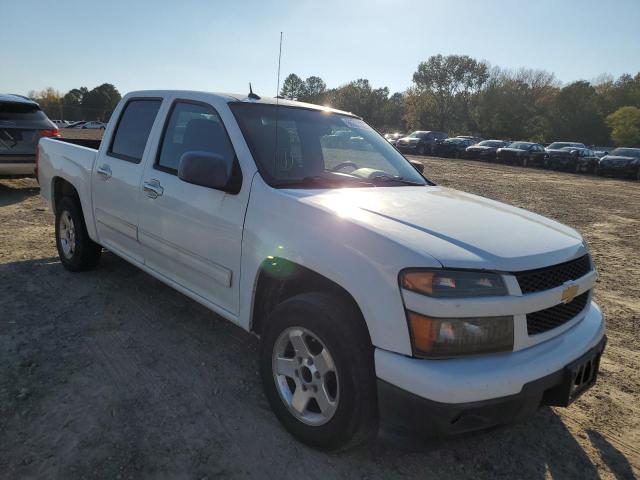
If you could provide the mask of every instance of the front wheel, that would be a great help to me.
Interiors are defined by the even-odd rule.
[[[418,145],[417,149],[416,151],[417,155],[424,156],[426,152],[425,147],[424,145]]]
[[[69,197],[63,197],[56,206],[55,230],[58,255],[64,268],[74,272],[88,270],[96,266],[99,260],[102,248],[89,237],[82,212],[76,201]]]
[[[278,305],[267,321],[261,338],[260,369],[265,393],[274,412],[281,423],[296,438],[313,447],[328,450],[342,450],[360,443],[372,437],[377,430],[377,398],[372,344],[359,311],[346,299],[318,292],[298,295]]]

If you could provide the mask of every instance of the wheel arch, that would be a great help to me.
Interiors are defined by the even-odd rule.
[[[352,304],[360,314],[361,321],[366,330],[370,340],[370,333],[361,309],[353,296],[343,287],[320,273],[287,259],[279,257],[267,257],[261,264],[258,270],[255,281],[252,304],[250,330],[258,335],[260,335],[269,315],[278,304],[294,296],[299,294],[317,291],[329,293],[343,298]]]
[[[57,206],[63,197],[72,197],[79,205],[82,210],[82,206],[80,196],[74,185],[62,177],[58,176],[54,176],[51,181],[52,186],[51,191],[52,209],[55,214]]]

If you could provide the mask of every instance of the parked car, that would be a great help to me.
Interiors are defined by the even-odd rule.
[[[64,128],[80,128],[87,122],[83,120],[84,121],[76,121],[69,124]]]
[[[546,152],[551,152],[555,150],[560,150],[567,147],[582,148],[588,148],[583,143],[575,142],[553,142],[546,147]]]
[[[632,148],[622,147],[614,149],[609,155],[602,157],[598,163],[597,174],[605,176],[616,176],[631,177],[640,181],[640,148]]]
[[[457,135],[457,136],[453,138],[459,138],[466,139],[474,141],[474,143],[478,143],[484,140],[483,138],[473,136],[461,135]]]
[[[497,149],[507,146],[509,142],[498,140],[485,140],[473,145],[467,147],[465,153],[465,158],[484,161],[495,161]]]
[[[388,133],[384,135],[384,138],[391,144],[395,146],[396,146],[397,141],[405,136],[405,134],[396,132],[397,133]]]
[[[104,130],[106,127],[106,123],[98,121],[90,121],[86,122],[77,128],[86,129],[99,129]]]
[[[453,137],[437,142],[433,150],[433,155],[448,158],[460,158],[464,156],[466,148],[477,143],[475,138]]]
[[[589,148],[597,155],[597,156],[601,158],[604,156],[610,154],[608,153],[615,149],[613,147],[593,146]]]
[[[38,141],[42,137],[59,136],[59,132],[54,123],[49,120],[38,104],[26,97],[9,94],[0,94],[0,177],[29,176],[34,175],[35,158]]]
[[[402,153],[414,154],[419,155],[432,154],[437,141],[447,138],[447,133],[436,131],[415,131],[408,135],[398,140],[395,147]]]
[[[606,336],[602,312],[591,300],[597,274],[585,241],[578,232],[555,221],[485,198],[436,185],[422,177],[402,155],[360,118],[346,112],[289,101],[224,94],[178,91],[129,92],[116,107],[98,150],[49,139],[41,139],[38,171],[42,194],[55,213],[55,239],[62,266],[73,273],[97,266],[103,247],[260,338],[260,371],[267,399],[281,424],[302,442],[325,449],[340,449],[374,436],[378,422],[397,423],[429,435],[447,435],[478,431],[524,418],[543,405],[567,406],[595,383]],[[368,150],[323,149],[324,136],[343,129],[367,144]]]
[[[596,152],[592,150],[587,148],[583,149],[577,148],[579,149],[573,149],[575,155],[574,162],[574,168],[577,173],[596,173],[600,159],[600,157]],[[572,148],[570,147],[564,147],[567,148]]]
[[[515,165],[519,165],[524,167],[531,166],[544,166],[546,160],[547,154],[544,148],[541,144],[529,142],[518,141],[510,143],[507,147],[499,148],[496,152],[496,161],[500,163]]]
[[[66,128],[69,124],[70,123],[65,120],[51,120],[57,128]]]

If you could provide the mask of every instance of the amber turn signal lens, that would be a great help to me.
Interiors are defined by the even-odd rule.
[[[402,276],[402,287],[406,289],[431,295],[433,294],[433,283],[434,273],[429,271],[407,271]]]
[[[408,312],[408,316],[412,335],[413,345],[415,349],[424,352],[431,352],[433,348],[433,343],[435,336],[435,325],[430,318],[413,312]]]

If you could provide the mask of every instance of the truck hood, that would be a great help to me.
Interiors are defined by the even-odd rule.
[[[572,259],[586,252],[581,236],[573,229],[531,212],[478,196],[438,186],[420,187],[399,187],[358,188],[331,190],[282,190],[286,194],[295,197],[302,202],[327,211],[388,238],[401,246],[436,259],[446,268],[474,268],[507,271],[526,270],[551,265]],[[362,251],[366,255],[366,245]]]

